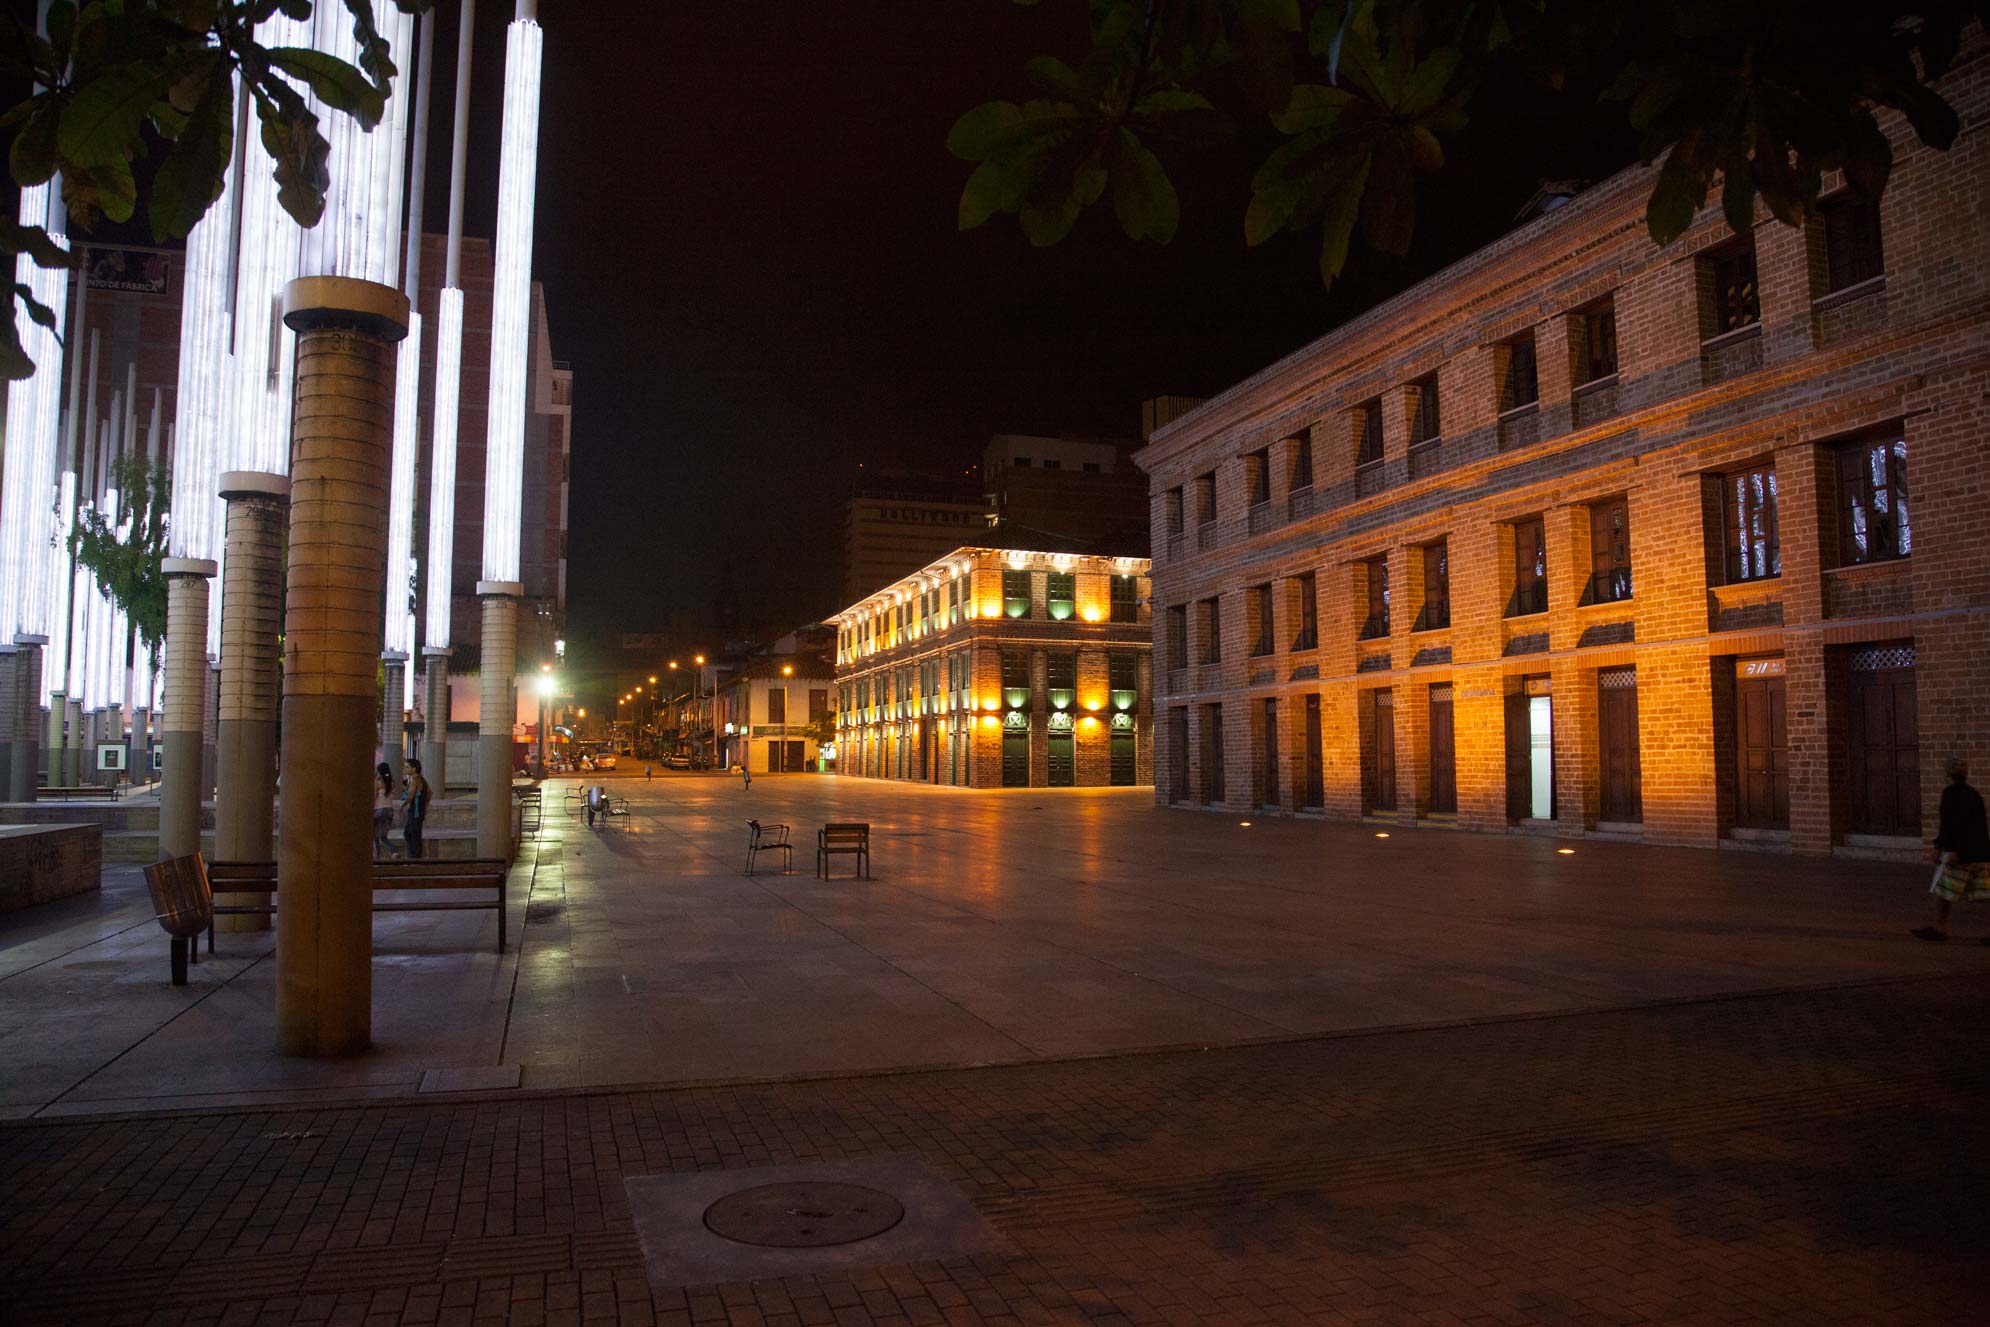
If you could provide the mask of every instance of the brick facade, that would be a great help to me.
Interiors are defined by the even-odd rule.
[[[1652,170],[1625,171],[1158,430],[1137,458],[1151,481],[1159,802],[1306,810],[1306,700],[1317,697],[1324,814],[1574,836],[1635,834],[1650,842],[1906,854],[1931,837],[1947,758],[1959,755],[1990,771],[1990,564],[1980,554],[1985,429],[1989,426],[1990,146],[1966,134],[1946,154],[1922,147],[1898,118],[1885,121],[1896,159],[1868,269],[1844,267],[1850,196],[1830,179],[1818,217],[1796,230],[1760,214],[1751,236],[1733,236],[1714,204],[1673,245],[1654,247],[1643,228]],[[1990,52],[1979,47],[1943,85],[1967,124],[1990,112]],[[1272,586],[1271,651],[1254,653],[1263,585]],[[1188,659],[1170,654],[1170,610],[1187,606]],[[1380,460],[1360,456],[1369,402],[1380,409]],[[1316,640],[1300,630],[1305,575],[1315,586]],[[1250,505],[1250,478],[1269,454],[1269,500]],[[1439,421],[1434,440],[1417,428],[1434,377]],[[1213,603],[1222,638],[1211,661],[1203,633]],[[1448,744],[1431,690],[1450,697]],[[1274,726],[1275,779],[1264,765]]]
[[[845,774],[975,787],[1149,785],[1154,782],[1148,560],[963,548],[837,614],[838,771]],[[1071,596],[1051,597],[1053,579],[1068,577]],[[1131,686],[1113,687],[1115,663]]]

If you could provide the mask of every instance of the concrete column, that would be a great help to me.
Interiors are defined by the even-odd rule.
[[[280,578],[286,534],[289,481],[286,476],[255,472],[228,472],[221,475],[220,494],[227,504],[221,623],[221,679],[216,744],[218,752],[215,853],[218,860],[267,861],[273,855],[277,725],[281,683],[278,653],[281,594]],[[217,919],[221,931],[240,932],[269,930],[269,919],[261,915],[233,915]],[[268,902],[265,895],[251,898],[256,903]]]
[[[83,712],[80,700],[72,699],[67,702],[68,736],[64,751],[64,784],[71,786],[79,785],[82,781],[83,769],[83,749],[85,738],[83,722]]]
[[[208,673],[204,681],[203,701],[205,717],[202,731],[204,740],[201,765],[202,801],[213,800],[216,792],[219,761],[218,734],[220,711],[221,681],[221,667],[219,659],[210,659]],[[90,758],[94,762],[94,751]]]
[[[11,754],[11,791],[9,801],[31,802],[37,799],[37,773],[40,751],[40,694],[45,636],[16,636],[16,680],[18,713],[13,721],[15,734]]]
[[[387,287],[350,278],[307,277],[290,282],[284,293],[284,322],[297,332],[284,661],[278,862],[277,1047],[283,1054],[328,1057],[360,1053],[370,1044],[372,827],[375,669],[383,644],[383,591],[395,369],[394,343],[406,335],[408,300]]]
[[[19,649],[0,646],[0,802],[15,802],[12,754],[16,739],[14,728],[19,707],[18,694],[21,661]]]
[[[168,582],[168,611],[164,677],[162,740],[165,748],[159,814],[159,852],[161,860],[193,854],[199,850],[203,799],[201,771],[208,671],[206,652],[209,582],[219,569],[212,560],[167,557],[161,565]]]
[[[50,705],[45,716],[46,726],[44,744],[44,749],[47,753],[48,783],[52,785],[64,784],[63,767],[65,759],[64,725],[66,717],[66,697],[60,689],[52,692]]]
[[[405,745],[405,670],[407,666],[407,656],[397,652],[389,652],[383,655],[384,686],[381,713],[381,738],[382,760],[389,765],[397,784],[402,776]]]
[[[447,727],[449,719],[448,661],[449,649],[439,647],[425,647],[423,653],[427,662],[424,675],[424,725],[421,753],[424,774],[438,800],[447,794]]]
[[[522,596],[522,585],[514,582],[480,581],[475,589],[482,603],[478,770],[478,857],[510,860],[512,844],[511,744],[516,705],[514,693],[518,599]]]

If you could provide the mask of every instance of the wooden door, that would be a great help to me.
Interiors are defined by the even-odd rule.
[[[1225,800],[1225,759],[1222,705],[1218,703],[1205,706],[1203,729],[1203,756],[1202,767],[1203,803],[1218,804]]]
[[[802,772],[806,769],[805,742],[801,740],[791,740],[786,743],[786,752],[784,767],[785,772]]]
[[[1171,803],[1187,800],[1189,763],[1187,709],[1175,708],[1169,714],[1169,777],[1168,794]]]
[[[1429,710],[1430,812],[1440,814],[1456,813],[1455,748],[1452,688],[1448,685],[1430,687]]]
[[[1005,728],[1002,737],[1002,783],[1004,787],[1029,786],[1029,737],[1026,729]]]
[[[1048,785],[1054,787],[1067,787],[1075,785],[1075,745],[1073,732],[1068,729],[1053,729],[1048,734]]]
[[[1112,786],[1134,786],[1136,781],[1136,760],[1135,733],[1126,729],[1114,729],[1110,735],[1110,782]]]
[[[1602,670],[1598,675],[1600,788],[1599,820],[1614,823],[1634,823],[1641,820],[1641,800],[1636,679],[1633,669]]]
[[[1367,757],[1364,761],[1365,810],[1369,812],[1393,812],[1396,808],[1396,781],[1393,706],[1393,693],[1388,689],[1373,689],[1362,693],[1363,728]]]
[[[1515,821],[1525,820],[1531,816],[1531,765],[1528,697],[1523,690],[1515,690],[1504,697],[1505,719],[1505,757],[1508,819]]]
[[[1913,668],[1910,664],[1854,670],[1851,674],[1848,741],[1850,761],[1850,830],[1857,833],[1905,836],[1921,833],[1917,712]],[[1902,654],[1900,649],[1861,652],[1868,655]]]
[[[1319,808],[1324,806],[1322,734],[1320,700],[1318,694],[1308,694],[1305,701],[1305,805],[1310,808]]]
[[[1280,803],[1279,778],[1279,747],[1277,709],[1279,704],[1275,698],[1265,698],[1263,702],[1262,721],[1263,728],[1261,749],[1263,753],[1259,806],[1276,809]]]
[[[1736,825],[1742,829],[1785,830],[1789,828],[1789,781],[1784,677],[1737,678],[1735,724],[1738,767]]]

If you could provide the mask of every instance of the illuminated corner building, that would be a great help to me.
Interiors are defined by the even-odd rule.
[[[837,769],[845,774],[973,787],[1129,786],[1152,783],[1151,632],[1147,559],[962,547],[853,604],[831,619],[837,630]]]
[[[567,572],[566,559],[573,372],[569,363],[554,358],[542,284],[532,283],[522,511],[521,580],[525,588],[519,617],[518,666],[521,675],[554,658],[554,641],[563,635]],[[490,241],[465,237],[461,257],[464,311],[451,604],[451,641],[459,648],[481,639],[481,615],[474,589],[482,570],[485,460],[490,378],[493,260]],[[427,421],[432,420],[441,286],[445,276],[445,236],[426,234],[418,308],[423,322],[420,416],[424,426],[417,492],[426,493],[430,463]],[[452,706],[458,723],[475,716],[476,685],[452,671]],[[427,549],[425,530],[413,547]]]
[[[856,600],[874,587],[910,574],[952,549],[988,538],[990,507],[979,482],[964,476],[958,480],[903,472],[866,472],[853,483],[845,508],[843,599]]]
[[[1801,230],[1762,219],[1735,235],[1713,201],[1674,244],[1654,247],[1643,224],[1654,172],[1634,168],[1593,187],[1156,431],[1137,460],[1151,477],[1160,801],[1679,844],[1767,847],[1806,853],[1913,854],[1930,834],[1950,755],[1990,769],[1990,563],[1981,556],[1990,299],[1990,140],[1965,134],[1948,154],[1919,147],[1898,117],[1883,117],[1897,162],[1882,204],[1863,203],[1831,176],[1817,212]],[[1944,86],[1967,124],[1990,112],[1990,68],[1966,60]]]

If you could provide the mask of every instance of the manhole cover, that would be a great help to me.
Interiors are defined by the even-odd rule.
[[[712,1232],[735,1242],[775,1248],[813,1248],[851,1243],[880,1235],[896,1226],[904,1216],[904,1207],[888,1193],[854,1184],[827,1182],[794,1182],[753,1187],[730,1195],[712,1204],[704,1213],[704,1223]]]

